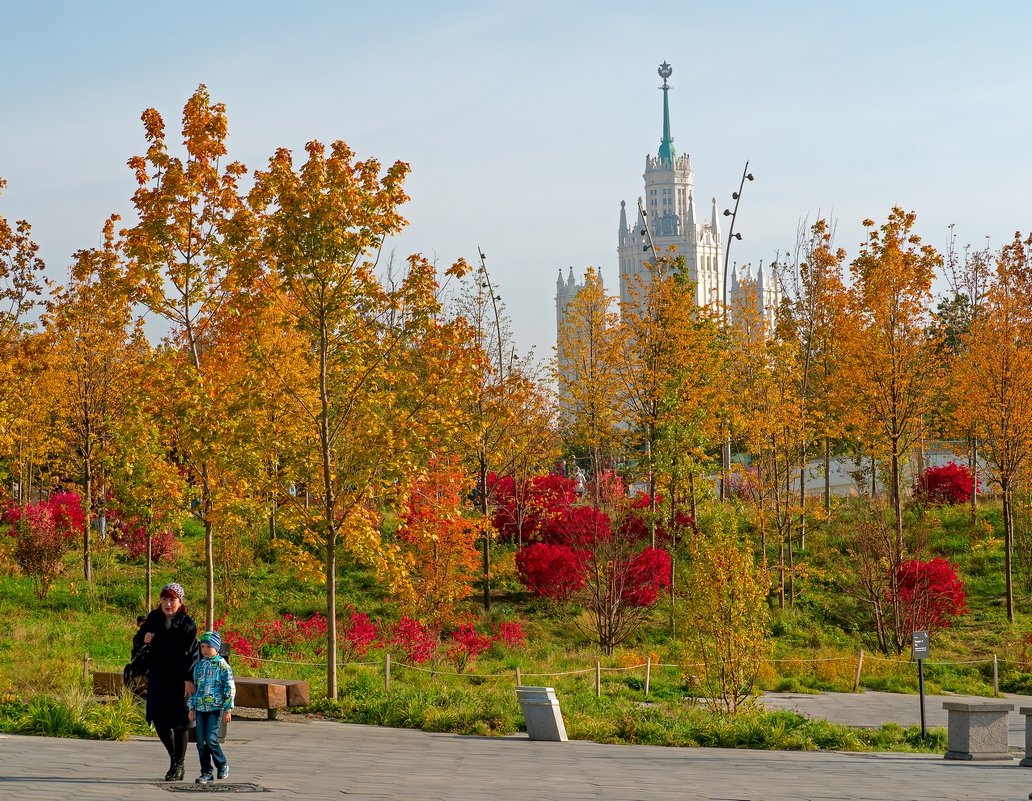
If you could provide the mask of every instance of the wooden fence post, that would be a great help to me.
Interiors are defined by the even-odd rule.
[[[89,681],[89,673],[90,657],[88,653],[85,653],[83,659],[83,677],[84,681]]]
[[[999,697],[1000,694],[999,689],[998,664],[998,659],[996,654],[993,654],[993,683],[994,697]]]
[[[384,683],[385,691],[389,691],[390,689],[391,656],[389,652],[385,656],[385,664]]]
[[[652,665],[651,660],[651,655],[647,659],[646,668],[644,690],[644,694],[647,699],[650,689],[650,685],[651,669]]]
[[[862,647],[859,652],[854,681],[853,686],[853,693],[858,692],[859,688],[864,654]]]
[[[523,686],[522,681],[521,671],[519,666],[516,666],[515,670],[516,676],[516,683],[517,687]]]
[[[599,698],[601,697],[601,668],[600,661],[596,660],[596,674],[595,678],[596,692],[596,697]]]

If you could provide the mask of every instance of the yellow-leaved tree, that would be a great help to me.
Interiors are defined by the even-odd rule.
[[[848,312],[842,317],[842,374],[850,379],[839,383],[843,407],[852,409],[857,438],[866,442],[887,465],[890,505],[894,518],[896,554],[904,553],[902,502],[903,466],[910,450],[923,437],[925,420],[935,408],[943,377],[936,349],[928,335],[932,279],[943,260],[931,246],[922,244],[919,236],[913,231],[917,215],[894,207],[886,223],[876,229],[872,220],[864,221],[870,232],[858,258],[851,265],[852,284],[849,290]]]
[[[687,662],[701,660],[703,667],[700,679],[707,696],[714,699],[727,712],[737,712],[752,698],[761,660],[769,656],[767,633],[769,578],[764,568],[756,563],[752,547],[738,536],[733,517],[720,509],[699,521],[700,535],[689,542],[691,558],[686,565],[680,585],[681,611],[684,623]]]
[[[585,273],[585,284],[565,308],[557,341],[557,381],[559,388],[559,407],[560,425],[566,440],[589,454],[592,474],[596,479],[613,459],[621,438],[620,425],[626,418],[626,409],[621,405],[619,361],[623,349],[618,339],[622,334],[614,307],[614,299],[605,293],[600,274],[592,267]],[[594,506],[601,504],[599,480],[594,480]]]
[[[76,252],[69,286],[56,291],[46,316],[46,323],[53,336],[52,368],[63,391],[54,398],[60,441],[64,444],[63,461],[69,469],[65,473],[80,477],[84,515],[82,539],[83,575],[88,582],[93,580],[91,544],[92,521],[99,508],[102,513],[107,486],[104,476],[114,457],[114,440],[133,390],[132,379],[135,366],[146,359],[146,346],[141,334],[133,337],[131,306],[120,263],[120,248],[114,229],[117,216],[104,223],[102,248]]]
[[[156,109],[147,109],[141,116],[148,145],[146,154],[128,159],[138,186],[133,198],[138,221],[126,231],[127,275],[136,301],[171,325],[170,342],[182,358],[167,412],[177,417],[175,451],[196,484],[199,495],[195,511],[205,528],[206,593],[206,622],[214,622],[214,560],[213,537],[219,479],[215,476],[222,423],[227,421],[226,409],[219,406],[220,393],[207,385],[221,375],[219,367],[206,357],[235,288],[232,271],[235,256],[248,234],[250,219],[241,200],[237,182],[247,171],[238,161],[226,163],[228,124],[224,104],[212,103],[206,87],[200,85],[183,108],[182,133],[185,154],[178,156],[171,154],[164,121]]]
[[[974,431],[983,444],[983,454],[992,481],[999,486],[1002,497],[1005,540],[1006,602],[1008,622],[1014,623],[1014,606],[1012,573],[1014,530],[1014,493],[1016,483],[1029,466],[1032,455],[1032,237],[1023,240],[1018,233],[1001,251],[988,290],[964,340],[966,356],[956,360],[953,390],[957,415],[962,426]]]
[[[377,260],[384,238],[400,230],[404,222],[397,208],[408,199],[402,186],[409,166],[398,161],[384,171],[376,158],[360,161],[342,140],[327,146],[313,140],[306,146],[307,160],[296,168],[290,150],[280,149],[271,157],[267,171],[259,171],[248,201],[258,220],[259,239],[253,250],[267,299],[279,308],[284,322],[298,333],[297,347],[264,355],[273,371],[285,360],[301,366],[299,383],[283,386],[301,426],[294,469],[317,489],[318,503],[310,509],[298,509],[308,528],[321,536],[325,550],[328,631],[327,654],[327,695],[337,697],[336,587],[338,544],[356,558],[375,567],[390,587],[399,591],[407,580],[406,562],[397,545],[381,538],[378,496],[397,495],[396,482],[420,465],[457,424],[455,417],[474,380],[474,358],[466,323],[441,319],[436,270],[423,258],[412,256],[402,277],[376,275]],[[451,272],[461,275],[465,265],[457,264]]]

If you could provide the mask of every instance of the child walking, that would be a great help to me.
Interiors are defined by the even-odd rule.
[[[202,658],[194,666],[194,682],[196,690],[189,700],[189,719],[196,722],[196,738],[200,761],[201,773],[194,783],[205,784],[214,781],[213,764],[217,771],[217,779],[226,779],[229,774],[228,763],[218,739],[220,721],[224,718],[226,722],[230,721],[235,695],[235,684],[232,670],[227,661],[220,656],[221,639],[217,631],[207,631],[198,638]]]

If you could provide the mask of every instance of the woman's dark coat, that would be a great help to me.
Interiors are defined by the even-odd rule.
[[[193,680],[193,668],[199,657],[199,648],[196,640],[197,628],[191,617],[181,609],[172,619],[170,629],[165,628],[165,615],[160,607],[150,612],[142,628],[145,633],[151,632],[155,635],[150,643],[146,709],[146,719],[157,727],[187,728],[189,724],[184,682]]]

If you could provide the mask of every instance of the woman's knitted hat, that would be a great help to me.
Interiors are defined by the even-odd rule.
[[[206,644],[213,648],[217,652],[219,652],[221,647],[221,638],[217,631],[212,630],[204,633],[199,637],[199,644]]]
[[[181,603],[185,602],[185,592],[181,584],[173,582],[170,582],[163,587],[160,594],[163,598],[171,593],[177,595]]]

